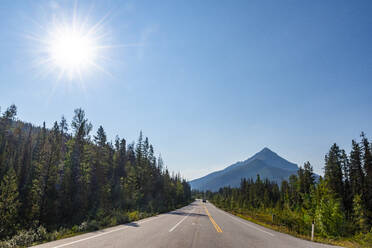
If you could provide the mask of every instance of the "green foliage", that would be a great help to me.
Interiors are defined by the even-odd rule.
[[[321,199],[320,203],[316,210],[316,223],[317,227],[320,231],[321,234],[327,237],[336,237],[344,235],[345,225],[345,218],[340,206],[342,204],[337,200],[330,196],[329,197],[325,197]]]
[[[18,209],[19,205],[17,183],[15,171],[11,168],[5,176],[2,181],[0,185],[0,235],[5,236],[12,235],[15,231],[17,227]]]
[[[0,247],[8,248],[19,247],[27,247],[31,246],[35,242],[36,242],[49,239],[49,235],[46,230],[43,226],[39,226],[38,228],[34,229],[26,230],[22,230],[17,233],[13,238],[7,241],[1,242],[0,243]]]
[[[90,134],[93,128],[82,109],[76,109],[71,125],[72,132],[68,133],[68,125],[64,116],[59,123],[55,122],[52,128],[48,129],[44,123],[42,127],[38,127],[16,120],[17,109],[12,105],[0,118],[0,240],[8,238],[15,235],[13,244],[20,237],[35,242],[39,238],[32,238],[38,226],[44,226],[50,231],[48,239],[54,239],[70,233],[94,230],[102,227],[125,223],[133,220],[137,220],[151,214],[170,210],[176,207],[190,202],[191,192],[189,184],[179,175],[170,175],[168,170],[164,168],[162,159],[156,160],[154,153],[154,149],[147,138],[141,132],[137,144],[131,144],[127,145],[125,139],[116,138],[114,145],[107,141],[107,137],[103,127],[99,127],[97,133],[92,140]],[[20,226],[28,231],[20,231]]]
[[[193,192],[194,196],[200,198],[207,196],[209,200],[219,207],[242,216],[247,216],[262,223],[278,226],[279,231],[283,226],[288,232],[309,236],[311,232],[311,224],[315,222],[315,235],[325,238],[353,237],[356,241],[366,247],[371,243],[372,233],[367,231],[372,228],[372,199],[372,188],[367,180],[369,176],[368,171],[372,165],[371,145],[362,132],[362,145],[353,140],[352,149],[349,156],[335,144],[331,146],[325,160],[325,178],[320,178],[316,183],[311,164],[307,162],[298,170],[297,175],[291,175],[288,181],[284,180],[280,188],[276,183],[261,179],[258,175],[256,180],[248,179],[242,179],[240,188],[222,188],[217,192]]]
[[[96,220],[92,220],[88,222],[86,230],[89,231],[94,231],[99,229],[100,227],[97,221]]]
[[[139,212],[137,211],[133,211],[128,213],[128,217],[130,222],[139,220]]]
[[[360,195],[355,195],[353,201],[353,218],[355,226],[357,231],[365,232],[368,231],[368,220],[366,215],[366,211],[363,205],[362,199]]]
[[[360,243],[363,248],[372,248],[372,227],[371,230],[367,233],[360,233],[356,235],[354,239],[359,243]]]

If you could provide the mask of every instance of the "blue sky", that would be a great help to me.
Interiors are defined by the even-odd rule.
[[[108,14],[103,24],[106,44],[115,46],[103,52],[111,60],[98,61],[109,74],[93,69],[80,80],[64,78],[58,80],[56,73],[45,74],[46,66],[36,66],[40,44],[28,38],[28,33],[43,36],[53,17],[63,15],[68,19],[74,7],[74,1],[0,1],[0,50],[0,105],[3,110],[13,102],[19,107],[19,118],[40,125],[45,120],[49,127],[64,114],[70,122],[75,108],[82,107],[95,128],[102,124],[111,139],[117,134],[129,141],[136,140],[140,129],[149,137],[157,152],[161,152],[167,166],[172,170],[179,171],[190,180],[247,158],[266,146],[285,158],[300,165],[309,159],[318,174],[323,174],[324,155],[334,141],[349,152],[352,138],[358,138],[362,130],[372,137],[372,1],[305,1],[92,1],[77,1],[77,16],[87,17],[92,24]]]

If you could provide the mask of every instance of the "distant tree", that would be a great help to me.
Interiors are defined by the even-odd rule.
[[[17,108],[13,103],[11,106],[7,108],[7,109],[3,114],[3,118],[9,120],[14,120],[14,119],[17,114]]]
[[[66,134],[67,134],[68,130],[68,125],[67,121],[63,115],[61,118],[61,120],[59,124],[59,128],[62,136]]]
[[[102,126],[101,125],[98,129],[97,134],[98,135],[94,136],[94,140],[97,145],[101,147],[104,147],[105,146],[107,141],[107,137],[105,132]]]
[[[313,172],[313,168],[311,164],[308,161],[304,163],[303,184],[304,192],[304,193],[309,194],[310,192],[311,187],[315,184],[315,176]]]
[[[89,134],[92,129],[92,125],[85,117],[85,112],[83,109],[79,108],[74,110],[75,114],[72,121],[71,126],[73,129],[75,133],[75,137],[78,141],[82,141],[84,139],[88,138]]]

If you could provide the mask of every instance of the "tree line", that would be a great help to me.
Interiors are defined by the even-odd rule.
[[[274,225],[284,226],[292,232],[307,235],[311,232],[311,225],[314,221],[316,228],[316,234],[324,237],[331,238],[354,235],[360,233],[372,232],[372,146],[363,132],[360,143],[352,139],[352,149],[348,156],[337,144],[333,144],[325,157],[324,178],[316,176],[313,172],[313,168],[308,161],[295,174],[290,176],[288,180],[282,181],[281,185],[267,180],[262,180],[258,174],[256,180],[243,178],[239,188],[232,188],[228,187],[222,188],[217,192],[207,192],[207,196],[213,203],[222,208],[233,212],[246,214],[253,217]]]
[[[51,129],[46,128],[45,121],[42,127],[37,127],[31,124],[16,120],[17,110],[16,106],[12,105],[1,114],[0,121],[0,240],[16,234],[18,230],[36,227],[41,225],[50,230],[55,230],[61,226],[71,227],[88,220],[104,220],[113,215],[136,210],[140,212],[154,213],[165,212],[190,202],[191,198],[190,185],[178,174],[171,173],[165,168],[161,157],[156,158],[153,147],[141,131],[137,143],[127,144],[125,139],[116,138],[113,143],[108,141],[103,127],[99,126],[97,133],[91,137],[92,125],[86,117],[84,110],[76,109],[70,126],[64,117],[58,122],[56,121]]]

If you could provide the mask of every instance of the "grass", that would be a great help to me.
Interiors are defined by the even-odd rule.
[[[311,241],[311,237],[309,233],[309,235],[304,235],[288,229],[286,226],[282,225],[273,224],[271,215],[259,213],[257,213],[253,216],[250,214],[231,210],[227,209],[223,209],[232,214],[241,218],[265,227],[279,232],[288,234],[302,239]],[[317,236],[314,237],[314,242],[340,246],[351,248],[372,248],[372,242],[369,242],[370,237],[367,237],[368,233],[365,237],[359,238],[357,236],[351,237],[344,237],[336,239],[331,239],[323,237]],[[366,241],[361,240],[364,238]]]

